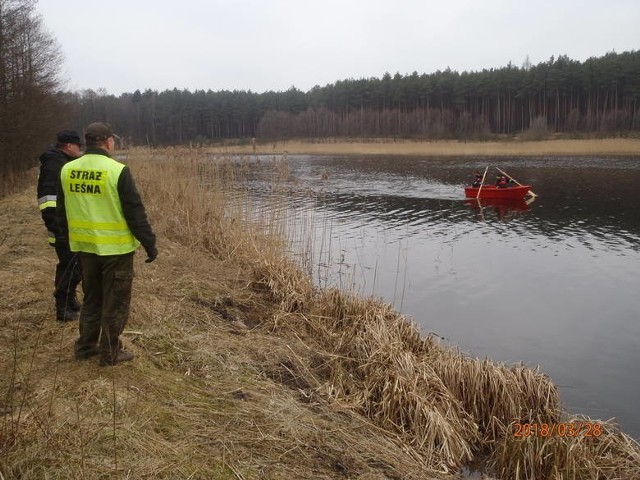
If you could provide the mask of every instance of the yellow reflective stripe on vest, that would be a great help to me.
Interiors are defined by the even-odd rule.
[[[132,243],[131,236],[127,234],[118,237],[110,236],[102,236],[98,233],[99,234],[85,234],[73,233],[73,241],[75,242],[94,245],[129,245]]]
[[[119,230],[127,233],[128,234],[130,233],[129,228],[126,221],[118,222],[96,222],[88,221],[72,220],[68,221],[69,228],[89,229],[104,230]]]
[[[51,208],[49,207],[55,208],[57,205],[57,196],[55,195],[48,195],[41,197],[38,199],[39,209],[42,210],[46,208]]]

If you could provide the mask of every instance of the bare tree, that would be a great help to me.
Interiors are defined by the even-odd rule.
[[[44,28],[40,16],[35,13],[36,0],[0,0],[0,150],[2,154],[0,161],[0,197],[24,184],[24,172],[35,164],[38,151],[42,149],[60,122],[58,115],[56,91],[60,84],[59,69],[62,64],[62,58],[57,42]]]

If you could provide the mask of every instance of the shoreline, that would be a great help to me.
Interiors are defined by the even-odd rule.
[[[599,139],[562,139],[535,141],[509,141],[467,142],[446,140],[432,141],[418,141],[380,138],[382,139],[334,139],[312,140],[301,139],[270,142],[257,142],[254,147],[249,143],[245,145],[225,145],[206,148],[216,153],[252,154],[261,155],[303,154],[324,155],[400,155],[433,156],[547,156],[603,155],[620,156],[640,155],[640,139],[633,138]]]

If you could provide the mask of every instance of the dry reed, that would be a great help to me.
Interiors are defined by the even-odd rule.
[[[509,140],[478,142],[450,141],[430,141],[394,139],[357,139],[323,139],[319,141],[290,140],[259,146],[258,153],[265,154],[281,154],[285,152],[293,154],[357,155],[368,154],[438,156],[553,156],[576,155],[637,155],[640,150],[640,138],[592,139],[560,139],[537,141],[524,141]],[[242,154],[250,154],[250,146],[226,146],[212,149],[212,151]]]

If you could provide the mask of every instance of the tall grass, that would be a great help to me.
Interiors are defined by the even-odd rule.
[[[599,155],[638,155],[640,139],[634,138],[599,139],[595,138],[577,139],[558,138],[554,135],[552,139],[539,140],[549,134],[546,125],[537,125],[532,132],[524,132],[534,138],[518,138],[522,141],[507,139],[492,141],[463,142],[457,141],[423,141],[376,139],[361,140],[356,138],[354,143],[347,139],[336,139],[316,143],[294,140],[279,142],[272,148],[264,149],[262,153],[269,154],[287,152],[291,154],[356,155],[370,154],[434,156],[544,156],[549,155],[560,156]],[[239,154],[250,154],[250,147],[233,147],[224,149]],[[211,149],[218,152],[222,149]]]
[[[253,272],[256,284],[268,290],[286,312],[300,310],[312,294],[312,282],[294,262],[282,254],[286,250],[287,212],[280,195],[272,197],[278,202],[266,209],[255,203],[247,193],[246,178],[249,160],[245,157],[236,161],[228,156],[208,156],[200,151],[184,154],[174,151],[173,155],[163,158],[155,154],[153,161],[147,160],[135,163],[141,191],[147,192],[149,197],[148,206],[151,215],[158,218],[155,227],[161,235],[165,235],[193,250],[250,266]],[[263,167],[270,169],[274,188],[278,188],[288,175],[286,162],[276,159]],[[151,192],[162,192],[161,197]]]

